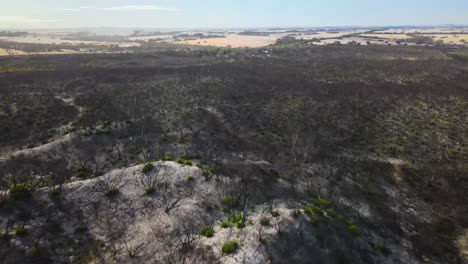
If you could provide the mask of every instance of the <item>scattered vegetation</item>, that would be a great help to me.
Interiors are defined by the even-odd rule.
[[[31,185],[27,183],[19,183],[11,185],[8,189],[8,192],[11,198],[13,199],[17,199],[17,200],[30,198],[32,194],[31,189]]]
[[[231,254],[235,252],[238,247],[238,245],[237,241],[232,240],[232,241],[227,242],[223,244],[221,249],[223,253],[227,254]]]
[[[149,162],[148,162],[146,163],[145,163],[142,169],[143,174],[144,173],[147,173],[153,170],[154,168],[154,167],[153,163]]]
[[[212,237],[214,234],[214,230],[212,226],[203,226],[200,232],[201,235],[208,238]]]
[[[270,219],[266,217],[262,217],[259,221],[260,225],[264,226],[268,226],[270,223]]]
[[[23,226],[17,226],[14,231],[14,234],[17,236],[22,237],[27,235],[28,234],[28,230]]]

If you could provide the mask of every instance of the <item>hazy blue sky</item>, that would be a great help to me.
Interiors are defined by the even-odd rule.
[[[53,27],[57,28],[70,27],[99,27],[103,26],[122,27],[172,28],[203,27],[259,27],[282,26],[306,26],[377,25],[403,25],[468,24],[468,0],[312,0],[289,0],[285,1],[273,0],[160,0],[156,1],[148,0],[0,0],[0,28],[38,28]]]

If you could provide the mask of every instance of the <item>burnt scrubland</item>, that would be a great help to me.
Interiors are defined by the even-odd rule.
[[[0,63],[0,259],[4,263],[435,263],[467,263],[468,254],[468,157],[468,50],[459,48],[363,46],[347,45],[313,46],[292,43],[275,45],[262,49],[232,49],[175,47],[149,53],[2,57]]]

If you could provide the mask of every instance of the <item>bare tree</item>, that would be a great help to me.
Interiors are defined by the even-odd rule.
[[[185,185],[173,185],[167,182],[164,182],[159,185],[160,196],[159,199],[160,204],[163,206],[165,214],[168,214],[174,209],[178,208],[182,202],[185,197],[190,197],[193,193],[193,189],[189,188]]]
[[[108,173],[102,176],[98,179],[96,183],[93,187],[95,191],[100,193],[107,194],[111,194],[110,192],[114,193],[114,194],[118,192],[120,187],[122,183],[123,177],[126,173],[126,169],[122,169],[113,173]]]
[[[161,184],[162,180],[166,179],[173,171],[171,166],[159,165],[154,167],[151,171],[145,173],[141,171],[136,172],[134,173],[140,174],[139,179],[139,184],[146,190],[154,190],[158,187],[157,186]]]

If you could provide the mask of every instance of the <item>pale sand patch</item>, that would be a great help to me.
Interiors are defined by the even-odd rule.
[[[365,37],[378,38],[387,39],[407,39],[412,37],[405,34],[364,34],[360,36]]]
[[[407,61],[417,61],[417,58],[415,57],[401,57],[400,60]]]
[[[468,229],[465,229],[463,233],[458,238],[456,242],[456,244],[462,257],[466,260],[468,260]]]
[[[82,44],[95,45],[104,45],[102,46],[118,45],[121,47],[131,47],[140,46],[140,43],[134,42],[112,42],[96,41],[76,40],[72,40],[62,39],[58,37],[44,36],[28,36],[24,37],[1,37],[0,40],[22,43],[47,44],[59,44],[78,45]]]
[[[426,35],[431,37],[436,41],[442,40],[445,44],[453,43],[458,44],[462,44],[464,40],[467,44],[468,42],[468,34],[444,34],[442,35]]]
[[[203,39],[180,41],[175,43],[182,44],[206,46],[226,47],[231,46],[232,48],[251,47],[251,48],[268,46],[269,45],[274,44],[279,37],[277,36],[246,36],[238,35],[232,34],[234,35],[228,35],[224,38],[217,38]]]

